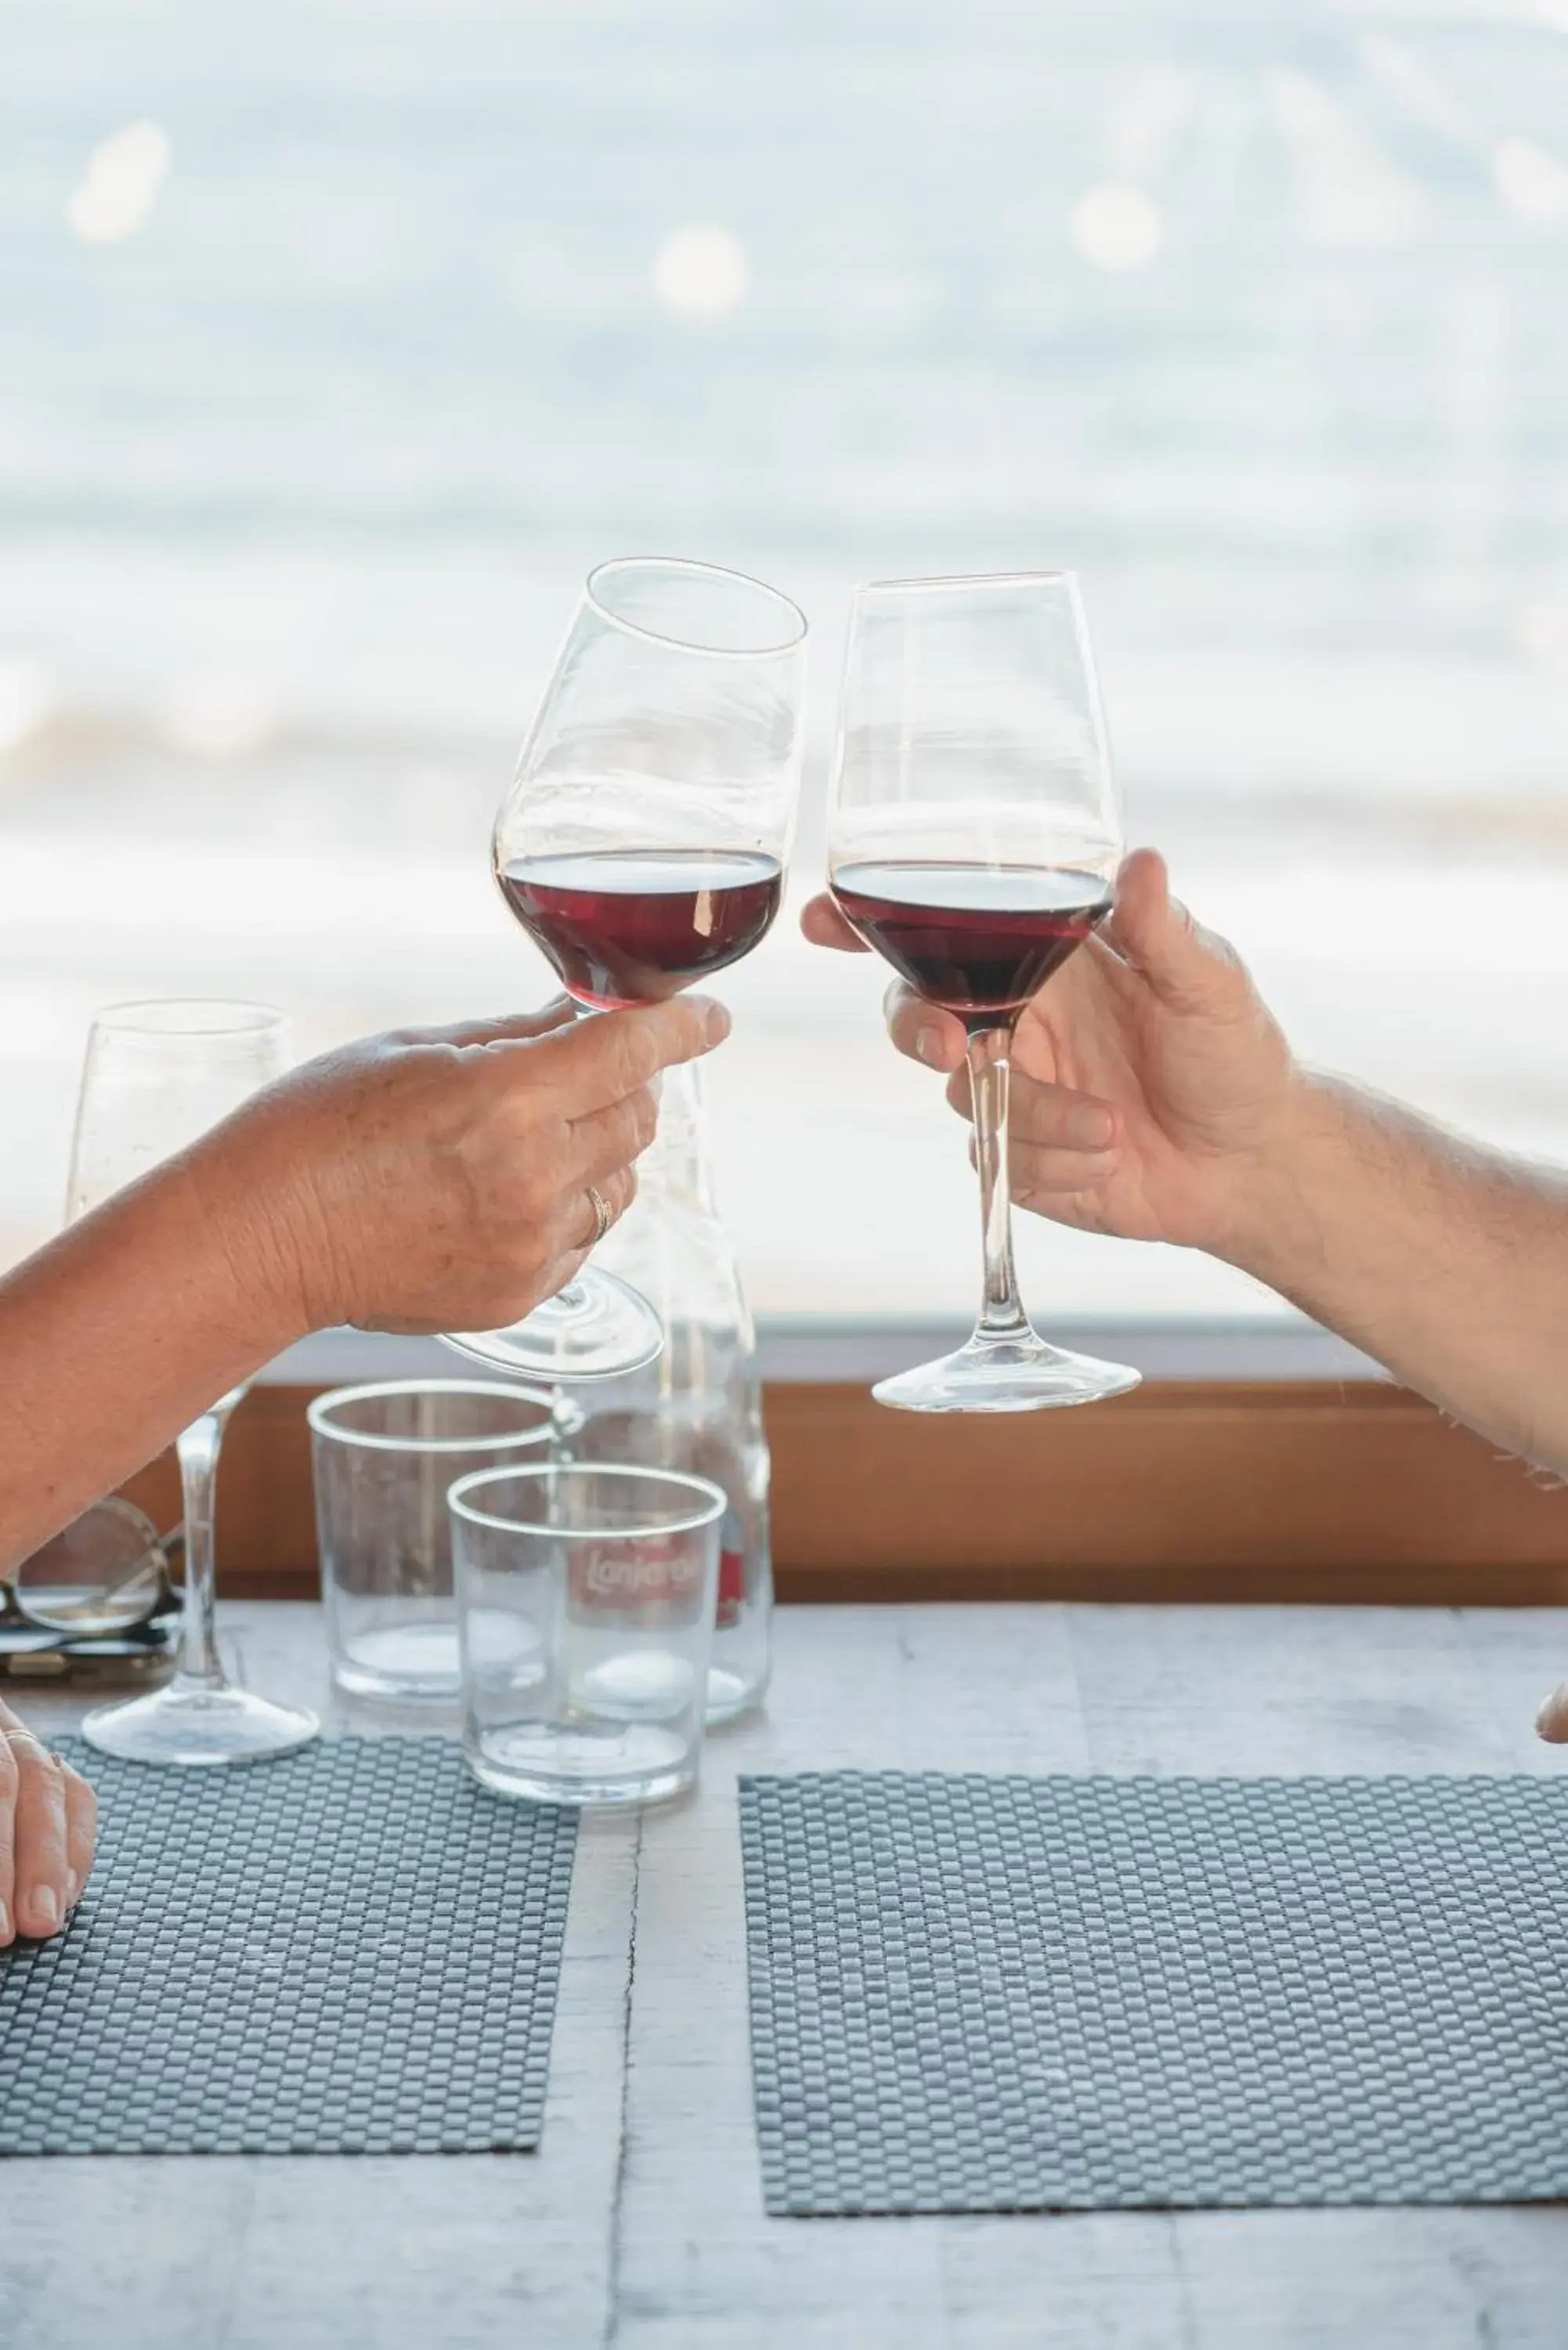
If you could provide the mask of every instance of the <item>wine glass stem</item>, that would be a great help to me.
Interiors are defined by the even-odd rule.
[[[568,1311],[583,1311],[589,1302],[579,1278],[574,1277],[556,1295],[556,1302]],[[592,1007],[583,1004],[575,998],[568,998],[574,1025],[596,1016]]]
[[[179,1682],[215,1690],[223,1688],[225,1679],[217,1646],[215,1622],[215,1563],[213,1508],[217,1468],[222,1440],[233,1402],[227,1397],[182,1431],[176,1442],[182,1486],[184,1531],[184,1592],[177,1675]]]
[[[1026,1334],[1030,1326],[1018,1291],[1012,1244],[1010,1185],[1008,1178],[1008,1118],[1011,1031],[1004,1026],[979,1031],[969,1037],[968,1052],[981,1205],[984,1272],[983,1301],[975,1336],[981,1339],[1006,1339]]]

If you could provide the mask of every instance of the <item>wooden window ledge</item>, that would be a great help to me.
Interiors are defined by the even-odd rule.
[[[1062,1599],[1545,1605],[1568,1603],[1568,1491],[1505,1458],[1407,1392],[1379,1383],[1178,1380],[1150,1383],[1119,1400],[1071,1410],[971,1419],[885,1411],[860,1384],[774,1384],[767,1390],[777,1586],[784,1600]],[[273,1384],[253,1388],[230,1424],[218,1492],[221,1586],[231,1596],[314,1596],[317,1575],[306,1403],[319,1388]],[[167,1524],[178,1515],[178,1482],[171,1456],[153,1464],[127,1488]]]

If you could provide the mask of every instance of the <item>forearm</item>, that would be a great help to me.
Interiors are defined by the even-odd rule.
[[[1398,1378],[1512,1451],[1568,1471],[1568,1179],[1466,1141],[1397,1106],[1333,1079],[1302,1079],[1294,1114],[1245,1227],[1228,1256],[1388,1367]]]
[[[261,1240],[208,1169],[190,1159],[171,1162],[74,1225],[0,1282],[0,1570],[20,1558],[154,1455],[206,1407],[303,1333],[287,1286],[257,1253]]]

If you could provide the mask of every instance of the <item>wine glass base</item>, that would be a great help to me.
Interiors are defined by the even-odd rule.
[[[182,1686],[178,1682],[129,1701],[98,1708],[85,1718],[82,1735],[99,1751],[131,1761],[171,1767],[199,1767],[262,1761],[293,1751],[317,1736],[320,1725],[315,1713],[273,1702],[244,1690]]]
[[[1141,1383],[1138,1370],[1054,1347],[1030,1331],[1018,1338],[992,1339],[975,1336],[955,1353],[878,1382],[872,1390],[875,1400],[897,1409],[933,1412],[1018,1412],[1079,1405],[1123,1394]]]
[[[513,1325],[490,1332],[444,1334],[443,1343],[466,1357],[512,1374],[522,1373],[551,1381],[589,1380],[618,1376],[641,1368],[659,1357],[664,1342],[662,1325],[655,1310],[639,1292],[615,1275],[591,1266],[566,1289]]]

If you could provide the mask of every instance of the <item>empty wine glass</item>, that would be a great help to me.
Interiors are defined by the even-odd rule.
[[[90,1031],[78,1111],[67,1203],[67,1221],[74,1220],[206,1130],[290,1065],[284,1015],[265,1005],[222,1001],[165,1001],[123,1004],[99,1013]],[[179,1658],[174,1678],[162,1689],[89,1712],[82,1727],[88,1741],[104,1752],[147,1762],[184,1766],[254,1761],[292,1750],[317,1734],[316,1715],[265,1699],[227,1680],[215,1636],[214,1487],[222,1437],[244,1384],[221,1398],[177,1438],[185,1529],[184,1595]]]
[[[834,775],[828,861],[833,896],[851,925],[920,996],[957,1015],[966,1025],[982,1214],[985,1290],[975,1333],[955,1354],[879,1383],[873,1391],[883,1403],[920,1411],[1012,1411],[1095,1400],[1135,1387],[1137,1371],[1054,1348],[1034,1333],[1019,1296],[1011,1241],[1007,1132],[1010,1044],[1019,1013],[1108,912],[1122,842],[1098,689],[1076,582],[1068,573],[889,582],[860,588],[854,598]]]
[[[493,829],[493,870],[508,906],[546,956],[585,1014],[666,998],[748,954],[769,929],[781,902],[796,810],[801,757],[806,620],[786,596],[740,573],[674,558],[620,558],[591,574]],[[559,1380],[614,1376],[651,1362],[663,1344],[658,1315],[637,1290],[592,1264],[523,1320],[497,1332],[451,1334],[448,1343],[485,1364]]]

